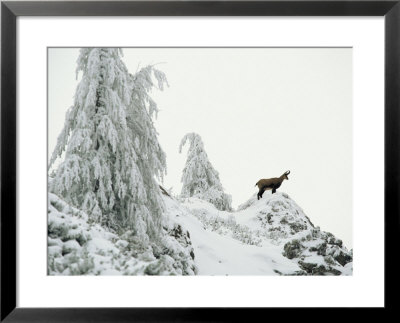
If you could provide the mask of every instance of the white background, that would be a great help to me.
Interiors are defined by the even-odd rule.
[[[384,29],[383,18],[134,18],[19,18],[18,25],[18,159],[19,163],[18,226],[19,230],[18,249],[18,306],[119,306],[363,306],[383,306],[383,130],[383,43]],[[46,277],[46,240],[47,236],[46,213],[46,137],[46,52],[48,46],[71,46],[75,47],[94,46],[254,46],[353,46],[354,91],[353,130],[353,218],[354,275],[350,277],[125,277]],[[375,178],[372,188],[370,178]]]

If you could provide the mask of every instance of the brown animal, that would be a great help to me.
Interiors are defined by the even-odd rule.
[[[259,191],[257,195],[258,200],[262,197],[263,193],[267,190],[272,190],[272,194],[276,193],[276,189],[280,187],[284,179],[288,180],[288,176],[286,176],[290,174],[290,171],[286,171],[284,174],[277,178],[262,179],[257,182],[256,185],[259,189]]]

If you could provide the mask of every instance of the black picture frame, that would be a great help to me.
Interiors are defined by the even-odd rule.
[[[16,230],[17,206],[17,174],[16,137],[17,133],[16,112],[16,67],[17,41],[16,19],[20,16],[385,16],[385,150],[384,154],[385,164],[384,207],[385,215],[385,310],[395,309],[397,304],[393,292],[399,284],[398,274],[394,263],[398,253],[395,238],[399,237],[399,209],[400,151],[399,147],[400,89],[400,0],[358,1],[331,1],[327,0],[301,1],[275,1],[262,0],[258,1],[97,1],[61,2],[53,1],[43,2],[5,1],[1,3],[1,287],[1,322],[85,322],[89,321],[104,322],[134,322],[241,321],[244,316],[248,320],[265,315],[265,311],[280,311],[289,309],[249,308],[67,308],[16,308],[17,290],[16,271],[17,267],[16,260],[17,234]],[[332,317],[336,315],[333,309],[327,309]],[[379,308],[377,316],[382,320],[382,313]],[[292,315],[292,309],[284,315]]]

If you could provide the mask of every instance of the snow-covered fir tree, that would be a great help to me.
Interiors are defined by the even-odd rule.
[[[163,210],[163,203],[156,177],[161,180],[166,170],[166,161],[165,154],[159,145],[152,119],[157,112],[157,105],[148,94],[151,89],[157,87],[162,90],[167,81],[165,75],[152,66],[147,66],[132,76],[121,59],[122,50],[114,48],[83,48],[77,61],[77,73],[82,72],[82,79],[77,87],[73,105],[66,114],[65,123],[50,161],[49,168],[65,151],[65,157],[56,170],[54,178],[50,184],[50,191],[62,197],[65,201],[89,214],[92,220],[106,227],[119,231],[131,230],[139,242],[145,245],[150,241],[157,241],[162,229],[161,223]]]
[[[213,204],[217,209],[231,211],[231,196],[225,193],[219,178],[219,174],[213,167],[209,160],[204,148],[204,144],[199,134],[193,133],[188,133],[183,138],[179,147],[179,152],[182,153],[182,148],[188,140],[190,145],[189,147],[186,164],[183,170],[181,181],[183,184],[181,193],[181,197],[185,198],[190,197],[197,197]]]

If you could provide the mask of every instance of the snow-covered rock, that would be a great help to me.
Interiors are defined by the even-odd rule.
[[[118,236],[115,232],[111,232],[98,224],[92,223],[87,214],[69,205],[57,196],[50,193],[48,209],[48,275],[195,275],[197,269],[193,260],[194,255],[189,235],[180,225],[166,218],[162,243],[162,248],[155,245],[146,250],[138,250],[133,237],[128,231],[122,236]]]
[[[221,238],[238,241],[239,245],[234,247],[235,257],[239,255],[239,249],[246,249],[251,255],[260,254],[266,261],[260,264],[253,264],[263,268],[262,272],[266,274],[268,265],[274,274],[287,275],[352,275],[352,252],[345,248],[342,241],[329,232],[322,231],[312,223],[302,210],[286,193],[278,192],[274,194],[268,193],[264,195],[262,199],[258,200],[255,195],[246,202],[238,207],[238,212],[221,212],[205,201],[193,198],[183,200],[183,204],[188,210],[201,224],[204,230],[218,234]],[[254,270],[249,268],[244,262],[249,262],[245,257],[240,269],[235,270],[227,268],[227,273],[254,274]],[[274,263],[280,263],[281,267],[268,263],[268,257],[274,257]],[[198,263],[199,272],[209,271],[200,263]],[[210,251],[216,253],[217,246],[210,245]],[[284,263],[282,259],[290,260],[291,267]],[[196,238],[192,233],[192,241],[195,246]],[[195,250],[195,255],[203,250]],[[224,251],[225,256],[230,251]],[[257,261],[253,256],[252,262]],[[204,240],[201,244],[208,244]],[[253,248],[250,252],[249,247]]]

